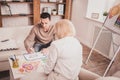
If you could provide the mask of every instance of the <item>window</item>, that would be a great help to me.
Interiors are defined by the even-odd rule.
[[[86,17],[91,19],[94,20],[101,22],[104,22],[105,18],[104,20],[103,13],[105,12],[109,12],[110,8],[112,7],[115,2],[115,0],[88,0],[88,4],[87,9]]]

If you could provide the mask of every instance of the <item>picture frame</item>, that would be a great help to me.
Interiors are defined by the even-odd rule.
[[[99,17],[99,13],[92,13],[91,16],[92,19],[98,19]]]

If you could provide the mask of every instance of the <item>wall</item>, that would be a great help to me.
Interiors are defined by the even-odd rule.
[[[102,23],[92,20],[89,19],[85,17],[86,15],[87,10],[87,6],[88,0],[73,0],[72,16],[71,19],[74,24],[77,31],[77,39],[78,37],[81,42],[82,43],[86,45],[91,48],[92,48],[94,42],[98,33],[98,32],[101,28],[102,27]],[[104,36],[104,32],[103,32],[100,38],[100,39],[96,45],[95,50],[102,54],[103,56],[108,57],[109,53],[111,39],[111,35],[112,34],[108,33],[105,35]],[[102,46],[101,44],[102,42]],[[99,30],[98,29],[99,27]]]
[[[93,33],[94,29],[94,27],[92,27],[91,23],[93,21],[90,20],[85,18],[86,14],[88,0],[73,0],[73,5],[72,14],[72,18],[71,19],[74,24],[77,31],[77,36],[80,40],[80,41],[89,47],[91,47],[92,43],[92,35],[94,35],[94,31]]]
[[[107,0],[88,0],[88,7],[87,7],[87,13],[86,13],[86,17],[87,17],[94,20],[96,20],[101,22],[104,22],[104,16],[103,15],[104,12],[109,12],[109,10],[115,1],[115,0],[109,0],[108,2]],[[95,15],[96,15],[96,18],[95,18]],[[97,16],[99,17],[97,18]],[[101,3],[101,4],[100,4]],[[93,17],[92,17],[93,16]],[[97,18],[97,19],[96,19]]]
[[[30,18],[28,17],[23,17],[25,16],[21,17],[4,17],[2,18],[2,22],[4,27],[11,27],[16,26],[14,27],[19,26],[27,26],[29,24],[30,26],[32,22]],[[30,4],[24,3],[25,4],[20,3],[22,4],[16,3],[17,4],[13,3],[11,3],[9,4],[11,8],[10,7],[12,14],[31,14]],[[1,6],[1,13],[4,15],[10,15],[9,8],[6,6]],[[23,8],[24,5],[24,10]]]
[[[100,26],[102,26],[102,23],[101,23],[94,21],[90,20],[86,18],[85,17],[86,12],[87,8],[87,1],[89,0],[73,0],[73,7],[72,11],[73,9],[72,16],[72,21],[74,24],[77,31],[77,36],[81,42],[85,44],[86,45],[91,48],[96,36],[97,36],[98,32],[101,28]],[[114,51],[116,51],[118,47],[116,47],[120,45],[120,35],[112,34],[111,36],[111,32],[107,31],[109,30],[104,29],[102,34],[102,38],[100,38],[98,43],[97,44],[97,51],[98,49],[100,53],[106,57],[110,58],[111,59],[113,57],[114,53]],[[119,62],[120,64],[120,59],[119,54],[120,56],[120,50],[119,53],[117,56],[116,61],[113,61],[118,63],[113,64],[112,67],[113,67],[117,65]],[[116,4],[120,2],[120,0],[116,0],[116,1],[115,5]],[[113,39],[113,40],[116,45],[113,46],[112,39]],[[112,70],[113,71],[117,68],[115,67],[115,69],[110,68],[112,69],[110,71]],[[112,36],[113,38],[111,38]]]
[[[90,34],[94,33],[92,31],[93,28],[89,26],[87,26],[89,20],[87,20],[85,19],[87,4],[87,0],[73,0],[73,2],[72,15],[71,19],[75,26],[77,31],[77,36],[80,40],[81,42],[89,46],[91,45],[91,39],[89,38],[91,38],[89,34]]]

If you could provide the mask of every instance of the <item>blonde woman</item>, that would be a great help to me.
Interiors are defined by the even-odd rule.
[[[45,73],[49,75],[48,76],[47,80],[76,80],[78,79],[78,75],[80,71],[82,63],[82,47],[80,43],[75,37],[75,32],[76,34],[74,26],[69,20],[64,19],[59,21],[55,24],[55,41],[53,41],[48,49],[48,59],[45,66],[44,67]]]
[[[74,26],[69,20],[64,19],[59,21],[55,24],[55,41],[52,42],[50,46],[50,47],[46,48],[48,49],[43,50],[43,52],[48,53],[48,58],[44,66],[44,74],[48,75],[47,76],[47,79],[42,79],[42,77],[38,76],[41,74],[33,74],[35,75],[31,78],[29,77],[28,76],[28,80],[33,80],[32,79],[34,76],[34,79],[38,80],[78,80],[78,75],[80,71],[82,63],[82,47],[80,43],[75,37],[75,32],[76,34]],[[25,79],[22,80],[27,80],[27,78]],[[36,75],[38,78],[36,79]]]

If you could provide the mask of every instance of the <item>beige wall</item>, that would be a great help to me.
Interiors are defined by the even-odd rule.
[[[73,0],[72,14],[71,18],[73,19],[71,19],[74,24],[77,31],[77,36],[81,42],[91,48],[97,36],[99,30],[101,29],[102,23],[95,21],[89,19],[84,16],[86,16],[87,6],[88,0]],[[102,54],[102,52],[104,56],[109,56],[109,53],[113,53],[111,49],[110,51],[110,46],[111,48],[110,44],[111,38],[109,32],[106,32],[108,33],[104,35],[104,33],[107,33],[105,32],[104,32],[101,37],[99,41],[96,46],[96,50]],[[31,22],[27,19],[29,18],[25,18],[25,19],[21,21],[22,20],[18,18],[18,19],[15,20],[19,23],[14,23],[14,20],[11,18],[7,19],[9,18],[5,18],[4,17],[3,22],[4,27],[9,27],[15,25],[13,26],[22,25],[27,25]],[[29,11],[29,5],[24,5],[27,6],[25,10],[24,12],[24,10],[22,11],[20,7],[21,6],[18,6],[17,5],[15,6],[14,5],[16,4],[12,4],[13,6],[14,11],[16,8],[17,7],[16,6],[18,7],[17,9],[18,11],[18,8],[19,8],[19,11],[21,12],[14,12],[12,9],[12,12],[17,13],[23,12],[28,13],[29,13],[30,9]],[[51,18],[55,21],[56,21],[60,18],[59,17],[53,18],[55,17]],[[117,4],[120,0],[116,0],[116,2]],[[4,13],[4,10],[6,9],[2,8],[4,9],[2,13]],[[27,22],[28,22],[28,24],[23,24]],[[107,38],[108,40],[105,39]],[[23,5],[22,3],[21,5]]]
[[[72,17],[72,21],[74,24],[77,31],[77,36],[81,42],[88,46],[88,47],[92,47],[92,44],[95,39],[95,37],[96,37],[98,33],[98,29],[99,29],[101,28],[97,26],[102,26],[102,23],[101,23],[94,21],[90,20],[86,18],[85,17],[87,6],[87,1],[89,0],[73,0],[73,8]],[[101,54],[109,58],[113,57],[113,47],[114,47],[111,41],[112,39],[110,34],[109,34],[110,32],[106,30],[104,30],[102,34],[103,34],[101,38],[98,40],[100,40],[97,44],[97,51],[98,49],[101,53]],[[120,64],[120,59],[119,54],[120,56],[120,50],[116,58],[115,59],[114,63],[110,69],[110,72],[109,70],[108,75],[110,75],[114,72],[116,71],[114,70],[118,71],[118,69],[114,66],[116,66],[120,65],[119,62]],[[120,45],[120,35],[117,35],[113,34],[113,39],[115,43],[115,44]],[[116,4],[120,2],[120,0],[116,0],[116,1],[115,5]],[[117,45],[114,49],[116,50],[117,49]],[[107,56],[106,55],[105,53],[107,53]],[[104,34],[105,32],[105,36]]]
[[[87,45],[90,45],[89,41],[90,41],[89,37],[89,33],[92,33],[88,31],[91,29],[90,28],[90,27],[85,24],[88,23],[88,20],[85,19],[86,12],[87,6],[87,0],[73,0],[73,4],[72,15],[72,21],[74,24],[76,28],[77,32],[77,36],[80,40],[81,42]]]
[[[87,6],[88,0],[73,0],[72,19],[71,19],[74,24],[77,31],[77,36],[81,42],[82,43],[86,45],[91,48],[93,44],[96,39],[97,35],[99,32],[98,32],[101,28],[102,27],[102,23],[95,21],[89,19],[84,16],[86,16]],[[109,57],[110,44],[111,40],[110,41],[111,37],[111,34],[108,32],[104,32],[107,30],[103,31],[99,40],[97,44],[96,43],[96,48],[95,48],[98,52],[107,57]],[[109,40],[106,40],[107,39]]]

